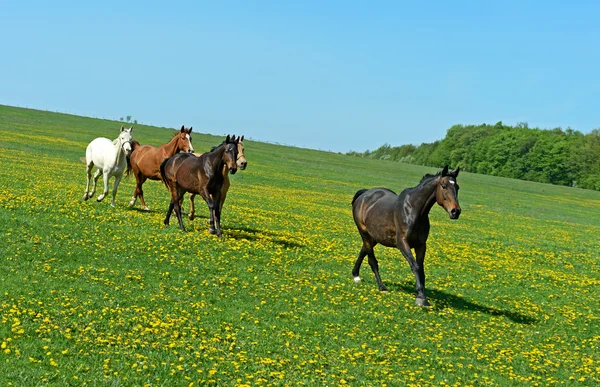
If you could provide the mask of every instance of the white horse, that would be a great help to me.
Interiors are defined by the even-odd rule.
[[[98,178],[103,174],[104,186],[104,191],[97,199],[98,202],[102,201],[108,193],[108,185],[110,177],[115,176],[111,206],[115,207],[115,199],[119,183],[127,166],[127,162],[126,158],[132,151],[131,141],[133,132],[133,127],[127,128],[121,127],[121,131],[118,138],[113,141],[107,138],[95,138],[87,147],[86,152],[87,178],[86,187],[83,200],[86,200],[94,195]],[[92,170],[95,165],[98,168],[94,176],[94,182],[91,192],[89,188]]]

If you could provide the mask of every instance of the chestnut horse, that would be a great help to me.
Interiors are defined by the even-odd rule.
[[[224,143],[211,152],[203,154],[197,157],[192,154],[181,153],[163,161],[160,167],[161,178],[171,193],[171,199],[164,223],[168,227],[172,211],[175,210],[181,230],[185,231],[183,224],[180,204],[184,194],[188,192],[201,195],[208,205],[210,213],[210,227],[209,232],[221,237],[220,220],[220,201],[221,191],[224,181],[223,168],[226,164],[233,175],[237,170],[236,160],[238,154],[237,147],[239,140],[228,136]]]
[[[407,260],[416,278],[416,304],[420,306],[430,306],[425,295],[425,284],[424,261],[426,250],[426,243],[430,230],[429,211],[436,202],[447,211],[451,219],[458,219],[461,211],[458,201],[458,185],[456,181],[459,171],[459,167],[451,173],[446,165],[442,171],[435,175],[426,174],[416,187],[403,190],[399,195],[388,189],[382,188],[364,189],[357,192],[352,201],[354,220],[362,239],[363,244],[352,272],[355,282],[360,282],[359,271],[364,258],[368,254],[368,262],[375,275],[380,291],[387,291],[381,280],[378,269],[378,263],[375,257],[373,248],[379,243],[388,247],[397,247]],[[415,251],[416,258],[412,255],[411,248]]]
[[[180,151],[187,152],[194,152],[191,136],[192,127],[186,129],[183,125],[180,130],[174,134],[172,139],[167,143],[162,145],[158,148],[150,145],[141,145],[136,141],[133,142],[133,149],[128,161],[127,172],[127,176],[133,171],[136,181],[136,187],[132,198],[129,205],[134,206],[139,196],[143,210],[149,210],[144,200],[142,186],[147,179],[154,180],[160,180],[160,164],[166,159]]]
[[[221,213],[227,194],[230,184],[229,171],[229,167],[225,164],[222,171],[224,178],[224,182],[221,191],[220,208]],[[247,160],[245,157],[244,152],[245,148],[243,144],[244,136],[242,135],[239,139],[237,147],[238,149],[238,155],[236,161],[237,167],[241,170],[245,170],[247,166]],[[188,216],[189,220],[193,220],[195,216],[195,207],[194,202],[195,194],[190,194],[190,210]],[[214,146],[216,147],[211,148],[211,151],[215,150],[219,146]],[[193,154],[198,157],[202,155],[198,153]]]

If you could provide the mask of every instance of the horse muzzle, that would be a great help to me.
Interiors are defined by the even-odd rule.
[[[454,208],[449,211],[450,220],[451,219],[458,219],[461,213],[461,209],[459,208]]]
[[[230,172],[232,175],[236,173],[237,171],[237,165],[236,167],[230,168]]]

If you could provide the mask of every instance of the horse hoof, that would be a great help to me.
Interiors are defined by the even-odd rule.
[[[146,206],[141,209],[144,211],[150,211],[150,209]]]
[[[195,216],[191,214],[189,216],[188,214],[188,218],[191,222],[191,220],[194,220]]]
[[[112,208],[113,207],[114,208],[116,206],[115,203],[110,202],[112,203],[110,204]]]
[[[431,305],[426,299],[422,298],[416,298],[415,304],[418,306],[425,307],[431,307]]]
[[[135,205],[135,200],[132,199],[129,203],[129,206],[132,207]]]
[[[86,201],[87,201],[89,197],[88,197],[87,193],[83,195],[83,200]]]
[[[355,283],[359,283],[361,282],[361,278],[359,276],[355,276],[353,279]]]

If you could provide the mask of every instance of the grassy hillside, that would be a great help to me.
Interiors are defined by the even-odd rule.
[[[347,385],[358,386],[409,385],[594,385],[600,383],[600,241],[600,192],[588,191],[465,173],[459,176],[462,217],[454,222],[437,206],[431,211],[432,229],[426,261],[427,289],[432,309],[414,307],[414,277],[399,251],[377,247],[381,276],[391,292],[382,295],[366,262],[362,269],[363,283],[352,282],[351,270],[361,243],[352,220],[350,202],[357,189],[381,185],[398,191],[417,184],[421,176],[435,169],[246,141],[247,170],[235,174],[222,219],[223,239],[208,234],[206,206],[198,199],[197,220],[184,220],[188,232],[182,234],[174,220],[168,229],[162,223],[170,196],[160,182],[147,182],[144,189],[150,213],[127,207],[134,187],[134,178],[122,180],[116,204],[81,201],[85,185],[85,167],[80,160],[89,141],[98,136],[115,138],[121,123],[31,110],[0,106],[0,385],[155,385],[166,386],[211,385]],[[161,145],[172,137],[167,129],[136,125],[133,137],[143,144]],[[193,137],[194,148],[203,152],[224,138],[196,133]],[[201,123],[180,123],[200,128]]]

